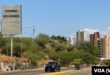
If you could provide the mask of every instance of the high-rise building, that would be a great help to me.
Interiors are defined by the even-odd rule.
[[[100,52],[100,57],[106,59],[110,59],[110,36],[106,36],[103,38],[98,39],[97,44],[98,47]]]
[[[76,38],[73,36],[67,36],[67,40],[69,44],[74,45],[76,41]]]
[[[76,42],[78,43],[82,43],[86,41],[88,41],[87,35],[86,31],[78,31],[76,34]]]
[[[94,32],[94,34],[90,34],[90,42],[94,44],[95,45],[97,45],[97,41],[99,37],[100,39],[100,33],[98,32]]]
[[[90,34],[90,42],[93,43],[94,43],[94,34]]]
[[[97,45],[96,46],[98,47],[99,51],[99,58],[103,58],[104,57],[104,53],[103,49],[104,51],[103,46],[103,41],[104,43],[103,39],[105,38],[98,38],[97,41]]]
[[[105,57],[103,58],[110,59],[110,37],[109,36],[105,36],[103,42],[104,40],[103,45],[104,56]]]

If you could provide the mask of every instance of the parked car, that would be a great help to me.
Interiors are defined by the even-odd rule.
[[[61,68],[59,63],[55,61],[50,61],[52,62],[48,62],[48,64],[46,64],[45,68],[45,72],[49,72],[47,71],[51,72],[60,71],[60,67]]]

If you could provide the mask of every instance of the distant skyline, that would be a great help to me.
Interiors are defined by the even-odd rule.
[[[36,36],[40,33],[44,33],[50,35],[60,35],[65,36],[73,34],[77,31],[81,29],[88,29],[88,31],[92,31],[97,30],[103,34],[108,34],[110,29],[110,0],[0,0],[0,21],[2,16],[1,12],[1,7],[4,5],[22,5],[22,23],[23,31],[23,36],[32,36],[32,26],[35,26],[35,36]]]

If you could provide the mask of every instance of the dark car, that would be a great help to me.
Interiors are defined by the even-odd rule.
[[[60,71],[60,64],[58,62],[54,61],[51,61],[53,62],[48,62],[50,63],[46,64],[45,68],[45,72],[49,72],[47,71],[51,72]]]

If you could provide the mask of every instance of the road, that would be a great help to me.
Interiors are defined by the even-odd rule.
[[[35,75],[46,74],[44,71],[44,69],[37,69],[33,70],[29,70],[19,71],[12,72],[0,73],[0,75]],[[91,75],[91,69],[84,69],[86,70],[76,71],[73,73],[69,75]],[[68,71],[72,69],[66,68],[62,68],[61,71]]]
[[[91,73],[91,69],[87,69],[82,71],[76,72],[75,72],[72,74],[69,75],[93,75]]]
[[[20,71],[10,72],[0,73],[0,75],[36,75],[45,74],[43,73],[47,74],[44,72],[44,69],[39,69],[37,70],[32,70],[26,71],[28,70],[24,71]],[[65,71],[70,70],[69,68],[62,68],[61,71]]]

